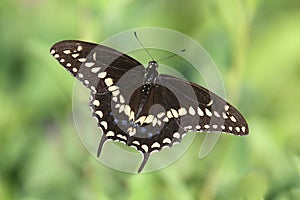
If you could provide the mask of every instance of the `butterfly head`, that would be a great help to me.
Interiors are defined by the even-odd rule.
[[[157,62],[155,61],[150,61],[148,64],[148,69],[155,70],[157,70],[158,66],[159,66]]]

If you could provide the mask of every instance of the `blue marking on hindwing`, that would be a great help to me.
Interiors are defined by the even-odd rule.
[[[127,125],[127,121],[125,120],[121,120],[121,125],[126,126]]]

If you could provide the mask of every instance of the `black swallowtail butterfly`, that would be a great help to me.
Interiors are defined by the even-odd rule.
[[[154,61],[150,61],[147,68],[137,61],[129,56],[118,51],[105,46],[81,41],[69,40],[65,40],[57,43],[51,47],[50,53],[57,59],[59,63],[88,88],[91,90],[90,104],[93,114],[103,132],[102,138],[99,145],[97,155],[99,157],[104,142],[108,140],[120,141],[129,146],[134,147],[143,154],[143,160],[137,172],[141,172],[147,161],[151,152],[155,151],[159,151],[164,147],[170,147],[175,143],[180,142],[185,134],[190,131],[220,132],[243,136],[248,134],[248,126],[243,116],[235,108],[220,97],[199,85],[178,78],[163,74],[159,74],[157,70],[159,64]]]

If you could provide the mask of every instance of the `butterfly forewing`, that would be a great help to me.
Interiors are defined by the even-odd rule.
[[[181,126],[185,129],[196,131],[222,132],[237,135],[248,135],[248,126],[244,118],[239,111],[237,111],[234,107],[224,100],[212,92],[206,89],[201,86],[194,83],[190,82],[174,77],[167,75],[160,75],[160,79],[168,88],[172,88],[178,99],[180,99],[182,103],[182,109],[186,110],[186,114],[181,120]]]
[[[142,77],[144,72],[144,68],[142,64],[130,57],[123,53],[105,46],[95,44],[86,42],[71,40],[67,40],[59,42],[52,46],[50,51],[54,58],[56,58],[59,62],[62,65],[74,76],[95,93],[100,93],[105,94],[109,92],[108,86],[119,81],[119,79],[130,70],[132,75]]]

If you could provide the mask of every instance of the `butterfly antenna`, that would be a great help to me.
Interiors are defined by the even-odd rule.
[[[143,44],[139,39],[136,32],[134,32],[134,35],[135,37],[142,47],[148,54],[153,61],[155,60],[153,58],[149,51],[145,48]]]
[[[156,62],[157,62],[167,59],[171,58],[179,54],[175,54],[175,53],[171,55],[157,60]],[[183,49],[180,51],[181,53],[185,51],[187,49]]]

